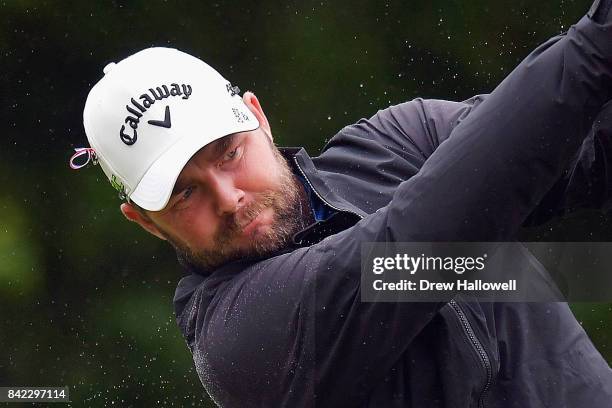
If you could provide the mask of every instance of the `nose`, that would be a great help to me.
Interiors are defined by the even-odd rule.
[[[243,205],[245,195],[244,191],[238,188],[232,176],[227,174],[210,175],[209,183],[215,202],[216,211],[219,216],[222,216],[235,213]]]

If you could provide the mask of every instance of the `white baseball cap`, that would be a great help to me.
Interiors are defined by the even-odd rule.
[[[165,48],[149,48],[132,55],[118,63],[110,63],[104,69],[104,76],[91,90],[87,98],[83,115],[85,132],[91,147],[81,150],[94,151],[96,159],[113,186],[124,196],[146,210],[158,211],[166,206],[177,178],[184,166],[195,153],[204,146],[226,135],[257,129],[260,123],[243,102],[238,89],[234,87],[215,70],[199,59],[175,49]]]

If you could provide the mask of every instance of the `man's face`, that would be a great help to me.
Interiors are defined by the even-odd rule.
[[[145,216],[165,239],[169,241],[186,260],[207,271],[234,259],[266,255],[287,245],[293,235],[303,227],[301,207],[303,191],[284,159],[261,128],[254,131],[234,134],[218,140],[204,147],[191,158],[179,175],[169,202],[163,210],[156,212],[146,212]]]

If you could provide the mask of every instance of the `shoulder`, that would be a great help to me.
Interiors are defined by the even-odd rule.
[[[370,117],[361,119],[355,123],[347,126],[340,130],[324,147],[323,152],[335,147],[366,143],[370,141],[403,151],[409,150],[426,158],[436,149],[438,145],[447,139],[455,126],[462,120],[479,104],[483,101],[486,95],[477,95],[469,99],[461,102],[433,99],[418,98],[382,109]]]

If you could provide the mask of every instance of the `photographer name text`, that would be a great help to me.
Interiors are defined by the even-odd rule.
[[[387,282],[380,280],[373,280],[373,288],[377,291],[516,291],[517,287],[516,279],[512,279],[504,282],[485,282],[481,280],[459,280],[452,282],[438,282],[422,279],[416,281],[404,279],[396,282]]]

